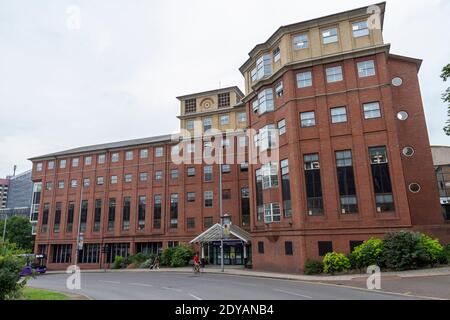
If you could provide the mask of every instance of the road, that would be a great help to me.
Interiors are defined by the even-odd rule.
[[[187,273],[169,272],[126,272],[100,273],[81,273],[81,290],[74,292],[66,288],[67,274],[51,274],[43,275],[29,281],[28,286],[44,289],[83,294],[93,299],[106,300],[384,300],[417,299],[401,295],[364,290],[335,285],[286,280],[213,274],[204,274],[196,275]]]

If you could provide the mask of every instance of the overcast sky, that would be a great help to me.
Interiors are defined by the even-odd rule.
[[[227,86],[238,85],[243,90],[243,78],[238,70],[256,44],[263,42],[280,26],[376,3],[374,0],[308,0],[246,1],[178,0],[143,1],[135,0],[52,0],[0,0],[0,177],[10,174],[15,163],[20,173],[32,167],[27,158],[80,146],[177,132],[179,107],[175,96]],[[446,116],[446,108],[440,97],[446,86],[439,77],[442,66],[450,62],[450,42],[446,31],[450,30],[450,0],[388,0],[383,37],[386,43],[393,43],[390,52],[424,59],[420,77],[431,144],[450,144],[442,129]],[[76,5],[80,10],[80,29],[73,29],[70,18],[77,14],[67,9]]]

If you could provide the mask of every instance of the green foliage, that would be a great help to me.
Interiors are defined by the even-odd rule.
[[[379,239],[371,238],[355,248],[351,254],[350,260],[353,260],[352,267],[360,269],[366,268],[372,265],[381,266],[381,258],[383,250],[383,241]]]
[[[447,114],[449,118],[446,123],[446,125],[444,128],[444,132],[448,135],[450,136],[450,87],[446,89],[445,93],[442,94],[442,100],[448,104],[447,110]],[[450,78],[450,63],[443,68],[441,75],[441,78],[445,81]]]
[[[308,259],[305,263],[304,268],[304,272],[306,275],[310,275],[321,274],[323,271],[323,263],[320,261],[312,260]]]
[[[34,245],[34,238],[32,235],[32,227],[29,218],[20,216],[14,216],[7,219],[5,239],[11,243],[15,243],[18,248],[25,250],[28,252],[32,252]],[[4,224],[4,219],[0,223],[0,233],[3,234]]]
[[[126,267],[126,262],[124,257],[120,256],[116,256],[112,266],[111,268],[114,269],[121,269]]]
[[[137,254],[131,255],[129,256],[127,260],[128,260],[128,263],[133,264],[137,266],[139,266],[151,257],[150,256],[149,254],[139,253],[135,253]]]
[[[165,249],[164,249],[161,256],[161,265],[164,266],[171,266],[171,263],[172,257],[175,251],[175,247],[169,247]]]
[[[161,259],[161,265],[165,266],[176,267],[180,267],[187,266],[190,260],[194,257],[195,251],[191,247],[184,245],[179,245],[181,246],[171,248],[167,248],[162,252]]]
[[[343,254],[341,253],[331,252],[333,253],[329,253],[324,257],[323,262],[324,267],[323,269],[325,273],[328,273],[333,274],[337,272],[343,272],[349,270],[351,266],[349,259]]]
[[[25,259],[17,255],[20,250],[16,250],[15,246],[11,245],[7,247],[5,246],[1,252],[0,259],[0,300],[15,299],[21,296],[21,291],[25,285],[27,278],[20,279],[20,273],[25,264]]]
[[[444,251],[444,249],[437,239],[433,239],[428,236],[424,234],[421,234],[420,242],[419,244],[423,249],[425,253],[425,254],[420,262],[420,264],[428,265],[429,264],[433,266],[435,264],[439,262],[442,258],[442,254]]]
[[[154,262],[156,255],[157,254],[150,254],[148,259],[140,264],[139,267],[139,268],[146,269],[150,268],[150,267]]]

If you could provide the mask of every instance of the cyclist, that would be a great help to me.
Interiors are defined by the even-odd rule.
[[[193,260],[194,262],[194,272],[200,272],[200,261],[198,253],[195,254],[197,255],[195,255]]]

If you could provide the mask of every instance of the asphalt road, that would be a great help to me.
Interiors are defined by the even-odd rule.
[[[51,274],[43,275],[29,281],[28,285],[32,287],[81,294],[93,299],[106,300],[385,300],[414,299],[416,298],[394,294],[364,290],[335,285],[287,280],[212,274],[203,274],[197,275],[185,273],[167,272],[118,272],[114,273],[81,273],[81,291],[71,291],[66,288],[67,274]]]

